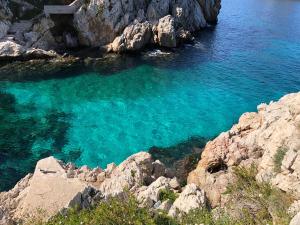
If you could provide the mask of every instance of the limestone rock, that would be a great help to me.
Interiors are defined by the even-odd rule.
[[[298,214],[294,216],[290,222],[290,224],[288,225],[299,225],[300,223],[300,211]]]
[[[96,0],[91,0],[88,4],[84,4],[74,15],[74,23],[79,35],[79,40],[80,44],[90,46],[100,46],[105,45],[112,42],[119,34],[123,32],[124,28],[133,22],[137,15],[139,10],[146,10],[146,1],[142,0],[121,0],[123,1],[115,0],[102,0],[104,1]]]
[[[0,20],[5,21],[10,21],[12,19],[13,15],[9,7],[8,6],[9,1],[5,0],[0,0]]]
[[[14,42],[10,41],[2,41],[4,42],[0,42],[0,56],[4,58],[13,57],[18,57],[25,53],[26,52],[26,48]]]
[[[170,190],[171,189],[170,184],[169,185],[171,179],[170,178],[160,177],[157,180],[152,183],[147,187],[143,187],[135,192],[137,192],[137,200],[144,206],[152,207],[153,205],[159,201],[159,195],[161,190],[168,189]]]
[[[201,8],[197,0],[175,0],[173,4],[172,5],[172,16],[174,17],[176,26],[181,27],[186,30],[193,32],[202,28],[206,26],[207,25]]]
[[[131,25],[125,28],[125,29],[122,35],[116,38],[111,45],[110,49],[114,52],[135,51],[142,49],[145,45],[149,43],[151,36],[151,26],[149,22],[140,23],[138,22],[136,23]]]
[[[48,50],[57,48],[57,44],[51,32],[51,27],[52,29],[55,25],[53,21],[51,19],[47,18],[42,18],[38,23],[34,24],[31,32],[34,32],[32,36],[32,39],[27,42],[27,45],[34,48],[39,48],[44,50]],[[28,38],[28,33],[27,36]]]
[[[0,19],[0,39],[4,37],[7,33],[11,24],[9,21],[3,20],[1,21]]]
[[[53,58],[58,57],[58,55],[53,51],[46,51],[41,49],[31,48],[27,48],[16,43],[12,41],[2,41],[4,42],[0,42],[0,59],[8,59],[12,58],[25,59],[29,59],[40,58],[38,59]]]
[[[167,212],[169,211],[172,206],[173,202],[169,199],[167,200],[166,200],[160,204],[157,208],[157,210],[161,210]]]
[[[194,184],[188,184],[184,189],[177,199],[175,201],[170,209],[168,214],[173,217],[177,215],[177,212],[182,213],[187,213],[191,210],[193,209],[205,207],[206,203],[206,200],[204,191],[200,189]]]
[[[145,184],[150,183],[148,179],[151,179],[153,168],[153,160],[150,154],[145,152],[141,152],[131,156],[120,164],[120,165],[113,170],[109,178],[106,178],[101,184],[99,189],[105,197],[115,196],[119,196],[123,194],[126,189],[130,190],[131,189],[140,187]]]
[[[257,180],[269,182],[281,189],[294,195],[300,198],[300,183],[298,178],[300,173],[300,165],[299,161],[300,157],[300,131],[299,127],[300,121],[300,91],[299,93],[289,94],[283,97],[277,102],[272,102],[268,105],[264,104],[258,105],[258,113],[246,113],[241,116],[238,124],[234,125],[230,130],[221,134],[215,139],[207,143],[199,161],[197,168],[189,174],[188,183],[194,183],[205,190],[210,201],[216,206],[222,201],[221,192],[228,183],[226,179],[233,180],[233,178],[231,170],[232,166],[246,165],[253,161],[258,167],[258,171]],[[283,161],[279,165],[275,165],[274,158],[279,151],[282,151],[284,155]],[[275,166],[282,166],[280,171],[275,171]],[[230,176],[225,179],[224,176]]]
[[[163,47],[167,47],[171,48],[176,47],[176,40],[175,23],[174,19],[172,16],[168,15],[160,19],[157,27],[157,34],[158,44]]]
[[[162,176],[165,176],[166,172],[166,168],[164,164],[158,160],[157,159],[154,163],[153,161],[153,175],[154,179],[156,179]]]
[[[198,0],[204,13],[204,16],[207,22],[211,24],[213,24],[217,23],[217,17],[221,8],[221,0]]]
[[[158,0],[152,0],[149,5],[147,9],[147,19],[151,22],[157,22],[159,19],[164,17],[168,15],[170,11],[171,7],[170,8],[171,1],[169,0],[162,1]]]
[[[18,183],[14,189],[9,192],[0,195],[1,201],[1,205],[6,202],[5,206],[12,215],[11,215],[15,220],[33,217],[41,217],[42,219],[46,219],[54,215],[66,207],[74,207],[75,205],[84,208],[90,206],[93,202],[93,198],[98,192],[91,187],[76,178],[67,178],[66,174],[66,170],[61,162],[52,157],[48,157],[39,161],[36,166],[34,174],[26,177]],[[41,216],[40,212],[44,212]]]

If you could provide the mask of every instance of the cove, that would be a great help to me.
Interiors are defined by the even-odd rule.
[[[36,161],[46,156],[53,155],[65,161],[72,161],[79,165],[99,166],[103,167],[114,160],[117,164],[133,153],[156,146],[166,148],[196,137],[210,139],[231,127],[243,112],[255,111],[258,104],[275,100],[288,93],[300,91],[300,14],[300,3],[296,1],[261,0],[223,1],[218,26],[199,32],[194,45],[184,45],[179,49],[163,54],[155,50],[149,50],[135,56],[125,56],[118,58],[112,63],[84,71],[73,76],[60,75],[50,79],[14,82],[0,81],[0,190],[6,190],[27,173],[32,171]]]

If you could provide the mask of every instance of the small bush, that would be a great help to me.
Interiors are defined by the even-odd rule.
[[[86,225],[142,225],[146,224],[149,225],[155,225],[154,220],[149,210],[150,209],[142,208],[138,207],[138,204],[135,198],[130,195],[126,200],[116,199],[118,198],[113,198],[105,202],[101,202],[95,207],[91,209],[87,209],[79,211],[77,210],[70,210],[67,214],[67,216],[59,215],[55,217],[45,225],[55,225],[59,224],[68,225],[77,225],[81,224]]]
[[[225,213],[223,212],[218,215],[219,216],[214,217],[212,212],[207,209],[203,209],[205,208],[201,209],[198,209],[191,211],[187,214],[182,217],[181,219],[181,223],[182,225],[189,224],[196,224],[215,225],[243,225],[236,221]]]
[[[291,196],[272,186],[268,183],[262,182],[257,182],[255,178],[257,173],[257,169],[253,164],[251,168],[237,167],[233,170],[236,177],[236,181],[227,188],[227,194],[230,194],[231,206],[237,214],[242,215],[243,224],[247,224],[251,225],[258,224],[282,224],[280,225],[288,224],[290,220],[287,210],[293,200]]]
[[[168,189],[162,189],[159,193],[159,200],[163,202],[163,201],[167,200],[171,200],[172,204],[175,201],[178,196],[177,194],[172,191]]]
[[[278,148],[276,154],[274,156],[274,172],[278,173],[281,172],[281,168],[282,162],[287,151],[287,148],[283,147],[279,147],[281,148]]]

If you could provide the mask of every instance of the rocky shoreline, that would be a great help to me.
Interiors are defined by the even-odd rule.
[[[55,59],[61,63],[66,61],[64,55],[75,55],[82,49],[94,48],[100,55],[104,53],[112,52],[116,53],[140,51],[145,47],[150,45],[167,48],[174,48],[184,42],[193,40],[193,33],[198,31],[210,25],[216,24],[219,11],[221,7],[220,0],[175,0],[159,1],[155,0],[149,1],[140,0],[120,1],[77,1],[78,9],[71,15],[45,15],[42,7],[49,1],[41,1],[41,5],[37,7],[29,0],[22,2],[14,1],[0,0],[0,62],[24,61],[40,59]],[[59,0],[55,2],[66,5],[71,1]],[[78,57],[73,57],[73,61]]]
[[[156,210],[162,210],[172,217],[187,213],[194,209],[208,207],[215,210],[227,208],[232,195],[225,194],[226,188],[236,182],[234,169],[241,166],[248,168],[255,166],[257,170],[256,180],[260,183],[269,183],[275,188],[288,195],[293,196],[293,202],[289,208],[289,215],[295,216],[290,225],[299,224],[300,206],[299,152],[300,148],[300,92],[284,96],[277,102],[272,102],[268,105],[262,104],[258,106],[258,112],[246,113],[241,116],[238,124],[234,125],[230,130],[221,134],[215,139],[207,143],[202,153],[196,169],[189,173],[186,184],[180,183],[174,171],[158,160],[154,160],[148,152],[141,152],[131,156],[118,166],[113,163],[107,165],[106,169],[97,168],[91,169],[86,166],[77,168],[71,163],[66,164],[52,157],[43,159],[38,162],[33,174],[29,174],[17,183],[15,187],[9,191],[0,193],[0,224],[12,224],[17,221],[21,221],[38,216],[41,210],[43,211],[42,217],[47,220],[59,212],[64,213],[68,208],[78,206],[82,209],[90,207],[98,202],[116,196],[121,198],[129,191],[135,196],[141,207],[146,207]],[[176,198],[172,201],[168,199],[163,201],[159,198],[161,190],[168,190],[175,194]],[[230,213],[235,214],[239,207],[247,207],[247,202],[238,202],[239,206],[231,209]],[[280,224],[273,217],[274,224]],[[255,206],[251,205],[251,209],[255,211]]]

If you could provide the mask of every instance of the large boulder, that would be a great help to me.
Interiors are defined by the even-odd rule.
[[[299,93],[289,94],[283,97],[277,102],[271,102],[269,105],[265,104],[258,105],[258,113],[246,113],[241,116],[238,124],[234,125],[230,130],[221,134],[215,139],[207,143],[199,161],[197,168],[189,174],[188,183],[194,183],[205,190],[209,199],[214,206],[218,205],[222,199],[221,193],[228,183],[233,180],[232,172],[231,168],[238,165],[249,166],[254,163],[258,168],[257,180],[262,181],[269,182],[286,192],[293,194],[296,198],[300,198],[300,184],[299,180],[300,172],[300,137],[300,91]]]
[[[93,203],[93,199],[96,195],[97,191],[77,178],[68,178],[66,169],[64,164],[52,157],[51,157],[40,160],[37,164],[33,175],[28,175],[17,184],[15,188],[8,192],[0,194],[1,206],[7,208],[11,217],[15,220],[23,220],[26,218],[38,217],[39,218],[46,219],[65,209],[65,208],[78,206],[83,208],[88,207]]]
[[[172,16],[168,15],[160,19],[157,27],[157,41],[160,46],[167,47],[171,48],[176,47],[176,40],[175,23],[174,19]]]
[[[138,22],[136,23],[131,25],[125,28],[125,29],[122,35],[116,38],[110,46],[110,51],[117,52],[132,51],[136,51],[141,49],[147,44],[148,44],[151,38],[152,33],[151,32],[151,26],[149,22],[140,23]]]
[[[19,59],[37,59],[35,58],[42,59],[49,59],[53,58],[58,57],[57,53],[53,51],[46,51],[41,49],[31,48],[27,48],[23,46],[12,41],[4,41],[0,42],[0,60]]]
[[[12,41],[3,41],[1,42],[0,43],[0,54],[1,58],[7,58],[12,57],[10,58],[17,57],[18,57],[26,53],[26,48]]]
[[[186,186],[185,186],[183,191],[181,192],[179,196],[174,202],[168,213],[170,216],[175,217],[179,212],[179,215],[183,213],[187,213],[192,210],[195,209],[202,208],[206,206],[206,199],[204,191],[200,189],[194,184],[190,184]]]
[[[150,154],[145,152],[141,152],[131,156],[124,161],[111,172],[110,177],[106,178],[101,184],[99,189],[105,197],[117,196],[121,196],[126,190],[131,190],[142,186],[143,185],[151,183],[153,179],[151,178],[153,169],[153,160]]]
[[[152,207],[153,205],[159,201],[159,195],[161,191],[166,189],[170,190],[171,188],[170,183],[171,179],[170,178],[166,178],[162,176],[163,177],[159,177],[156,181],[152,182],[149,186],[144,186],[140,187],[137,191],[135,191],[137,198],[138,201],[144,206]]]

